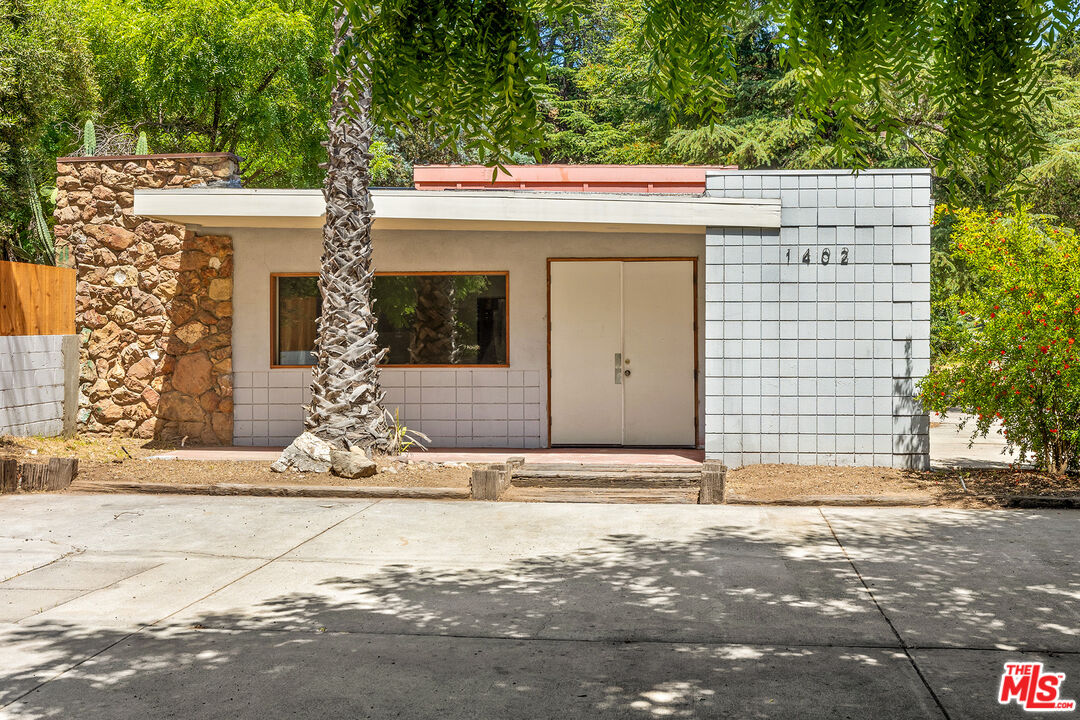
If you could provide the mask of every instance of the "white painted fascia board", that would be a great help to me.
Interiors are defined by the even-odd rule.
[[[556,193],[500,191],[424,191],[388,189],[372,191],[377,228],[414,227],[421,222],[436,225],[446,223],[472,227],[489,223],[534,225],[589,226],[606,229],[659,226],[692,228],[719,227],[780,228],[780,201],[640,194]],[[322,222],[324,204],[320,190],[271,190],[220,188],[167,189],[163,190],[141,189],[135,191],[134,214],[207,227],[319,227]]]

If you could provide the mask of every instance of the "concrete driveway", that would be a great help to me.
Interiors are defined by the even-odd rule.
[[[988,511],[529,504],[407,501],[349,502],[297,499],[143,496],[26,495],[0,498],[0,622],[0,718],[21,718],[556,718],[772,717],[781,718],[1005,718],[1025,715],[1016,705],[1000,706],[995,698],[1004,662],[1035,659],[1066,675],[1062,697],[1080,699],[1080,514],[1066,511]]]

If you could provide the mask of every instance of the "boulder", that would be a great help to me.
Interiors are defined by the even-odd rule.
[[[363,452],[357,449],[351,451],[335,450],[331,451],[331,473],[339,477],[352,478],[370,477],[376,474],[377,466],[375,462],[367,457]]]
[[[91,335],[88,345],[88,353],[91,358],[112,358],[119,349],[121,328],[114,322],[110,321]]]
[[[134,233],[124,228],[113,225],[105,224],[99,225],[91,225],[86,228],[86,234],[93,238],[103,245],[115,251],[121,251],[126,249],[136,241],[136,237]]]
[[[270,469],[275,472],[283,472],[290,468],[303,472],[327,472],[331,466],[331,455],[333,448],[329,443],[308,432],[304,432],[287,447],[277,461],[271,465]]]
[[[177,361],[172,379],[173,388],[189,395],[198,396],[210,389],[212,384],[211,373],[211,363],[208,357],[202,353],[196,353],[180,357]]]
[[[202,423],[205,419],[205,415],[196,398],[172,391],[161,397],[158,406],[158,416],[163,419],[183,422]]]
[[[176,329],[173,334],[182,341],[187,344],[193,344],[202,338],[206,336],[209,332],[205,325],[198,322],[190,322]]]
[[[232,296],[232,280],[224,278],[216,278],[209,281],[208,294],[212,300],[219,301],[230,300]]]

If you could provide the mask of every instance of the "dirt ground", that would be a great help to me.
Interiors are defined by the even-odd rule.
[[[781,465],[765,464],[744,467],[727,472],[726,491],[745,497],[760,500],[778,500],[800,495],[906,495],[935,498],[940,504],[965,507],[994,506],[998,503],[976,500],[974,496],[999,495],[1047,496],[1053,497],[1080,496],[1080,477],[1061,477],[1029,470],[995,469],[956,469],[925,471],[915,471],[876,467],[838,467]]]
[[[170,483],[183,484],[240,483],[267,485],[364,486],[409,487],[468,487],[472,469],[463,464],[439,465],[423,462],[402,463],[385,458],[376,458],[380,471],[374,476],[354,480],[336,477],[328,473],[271,472],[267,463],[252,461],[209,461],[149,459],[176,447],[158,442],[125,438],[18,438],[3,436],[0,440],[0,459],[17,459],[25,462],[44,461],[50,457],[75,457],[79,459],[78,480]]]
[[[923,473],[872,467],[836,467],[763,464],[748,466],[729,471],[726,477],[726,489],[741,496],[765,500],[776,500],[798,495],[850,495],[903,494],[924,495],[932,491],[938,482],[927,479]]]
[[[423,487],[468,487],[472,469],[464,464],[404,463],[387,458],[376,458],[380,471],[373,477],[349,480],[322,473],[272,473],[266,463],[251,461],[210,461],[149,459],[176,447],[159,442],[121,438],[16,438],[0,435],[0,459],[45,460],[50,457],[75,457],[80,460],[79,480],[174,483],[229,483],[354,486]],[[1080,477],[1060,477],[1028,470],[994,469],[954,469],[923,472],[871,467],[798,466],[769,464],[744,467],[729,471],[726,481],[728,492],[753,500],[780,500],[802,495],[909,495],[915,498],[933,497],[938,504],[961,507],[994,507],[997,503],[974,499],[978,495],[1080,496]]]

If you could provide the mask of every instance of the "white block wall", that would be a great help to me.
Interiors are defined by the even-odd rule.
[[[64,427],[65,368],[62,347],[64,335],[49,336],[0,336],[0,435],[35,436],[53,436],[62,434]]]
[[[379,377],[386,396],[384,405],[391,412],[398,412],[399,422],[430,436],[429,447],[492,447],[535,448],[541,446],[541,392],[539,372],[504,369],[383,369]],[[310,371],[291,369],[234,373],[234,444],[257,446],[287,445],[302,431],[303,405],[310,401]]]
[[[732,467],[761,463],[866,465],[928,468],[929,422],[914,400],[915,381],[929,371],[930,267],[930,175],[920,169],[860,173],[809,171],[722,172],[707,177],[708,195],[733,198],[781,198],[781,231],[709,228],[706,239],[705,403],[706,454]],[[808,250],[811,262],[801,262]]]

